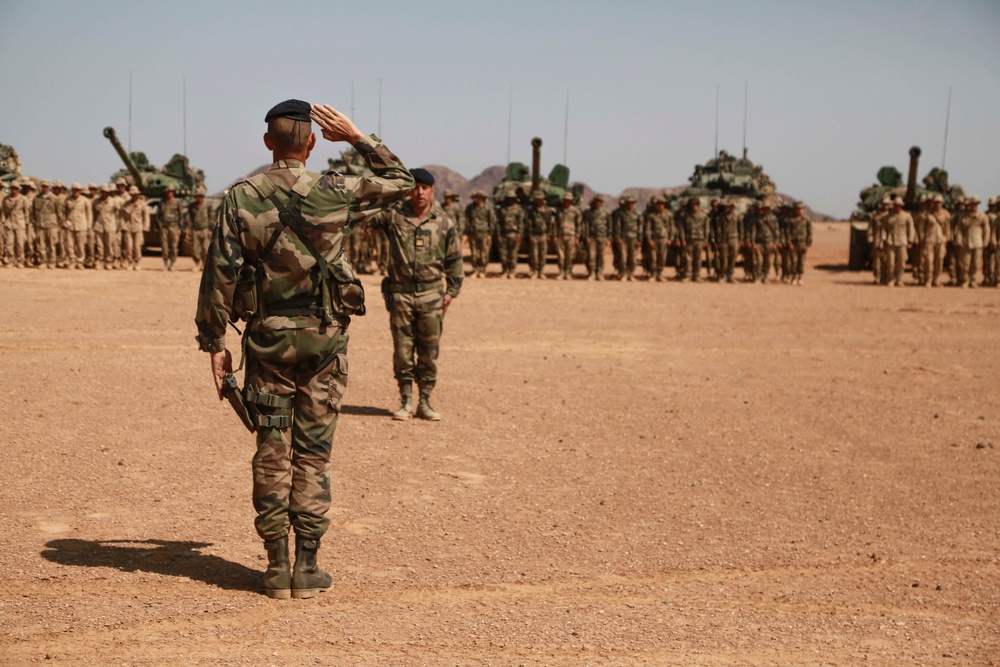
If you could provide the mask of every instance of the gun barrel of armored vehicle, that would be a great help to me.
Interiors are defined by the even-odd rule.
[[[542,144],[542,138],[534,137],[531,142],[533,151],[532,152],[532,192],[537,191],[540,187],[540,182],[541,178],[540,173],[540,148]]]
[[[906,192],[904,200],[905,206],[909,209],[914,205],[916,197],[917,181],[918,164],[921,153],[921,149],[914,145],[909,151],[910,158]]]
[[[144,185],[138,168],[129,156],[117,138],[115,130],[111,127],[105,127],[102,134],[109,140],[122,160],[133,179],[136,186],[141,188]]]

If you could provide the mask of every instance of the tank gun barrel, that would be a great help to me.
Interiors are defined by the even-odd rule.
[[[917,176],[919,158],[921,154],[921,149],[914,145],[909,151],[910,158],[906,192],[904,202],[907,208],[912,208],[916,198]]]
[[[532,193],[536,191],[540,188],[540,148],[542,144],[541,138],[536,137],[531,140],[532,148]]]
[[[109,140],[128,170],[134,181],[134,184],[138,187],[143,187],[143,182],[140,172],[119,141],[113,128],[109,126],[103,129],[103,135]]]

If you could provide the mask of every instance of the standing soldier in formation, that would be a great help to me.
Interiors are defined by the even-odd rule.
[[[751,202],[741,219],[741,227],[742,231],[741,244],[741,251],[743,258],[744,282],[754,282],[756,270],[755,247],[755,235],[756,221],[759,215],[759,209],[756,202]]]
[[[912,216],[907,212],[903,210],[903,199],[897,196],[893,198],[891,204],[892,210],[884,225],[884,235],[886,250],[886,272],[896,287],[902,286],[902,280],[907,258],[907,251],[915,240],[915,229]]]
[[[641,214],[635,210],[636,198],[630,194],[625,196],[624,210],[620,213],[617,226],[615,230],[620,248],[622,269],[616,277],[617,281],[622,279],[632,282],[637,264],[636,256],[642,233],[643,222]]]
[[[960,251],[959,287],[978,287],[976,280],[982,264],[984,246],[989,242],[990,224],[986,215],[978,210],[980,199],[976,196],[971,196],[965,200],[963,215],[959,217],[955,227],[955,239]]]
[[[644,235],[650,243],[653,261],[652,274],[658,283],[663,280],[663,273],[666,262],[667,249],[676,237],[676,229],[673,214],[666,209],[666,201],[658,195],[651,198],[652,209],[646,213],[644,221]]]
[[[121,245],[118,228],[119,224],[119,211],[121,207],[120,200],[112,194],[112,189],[107,185],[102,185],[99,190],[100,196],[94,204],[95,266],[100,269],[102,260],[105,271],[119,267],[118,262]]]
[[[174,185],[167,185],[165,193],[165,198],[160,204],[160,209],[159,213],[161,248],[164,270],[172,271],[179,253],[180,239],[187,222],[187,215],[185,203],[176,198]]]
[[[472,201],[465,209],[466,230],[469,238],[473,274],[478,278],[486,274],[489,257],[491,240],[496,228],[496,214],[492,205],[487,204],[487,195],[481,190],[477,190],[472,193]]]
[[[68,249],[69,239],[68,229],[66,223],[66,215],[65,204],[67,197],[65,183],[57,180],[52,183],[52,192],[57,202],[58,240],[58,253],[56,266],[59,268],[67,268],[69,265]]]
[[[714,197],[710,203],[710,208],[707,213],[708,223],[708,229],[706,249],[707,266],[709,278],[718,280],[721,279],[721,272],[719,260],[718,243],[718,238],[716,234],[721,217],[725,215],[725,203]]]
[[[24,179],[22,182],[22,195],[27,199],[29,211],[28,224],[26,229],[25,244],[25,266],[39,266],[40,262],[39,250],[37,240],[36,225],[34,209],[34,201],[37,195],[37,187],[31,179]]]
[[[82,269],[86,261],[86,249],[88,236],[93,225],[91,200],[82,195],[82,186],[78,183],[72,183],[71,192],[65,202],[67,237],[67,266],[77,269]]]
[[[724,212],[719,216],[714,234],[719,262],[719,279],[729,283],[733,283],[736,257],[743,234],[741,218],[735,212],[735,202],[727,201],[722,204]]]
[[[128,188],[129,201],[125,202],[119,209],[119,226],[122,236],[124,248],[120,266],[125,270],[130,264],[133,271],[137,271],[143,245],[143,232],[149,229],[150,223],[148,205],[141,199],[138,187],[133,185]]]
[[[924,267],[923,262],[925,242],[924,235],[927,224],[927,219],[930,213],[930,202],[933,196],[927,192],[917,196],[915,209],[912,214],[914,222],[915,238],[914,250],[915,260],[912,265],[912,274],[915,285],[925,285]]]
[[[3,232],[7,240],[6,244],[8,256],[16,268],[22,268],[25,264],[25,256],[24,252],[30,220],[30,207],[28,199],[21,193],[18,182],[13,182],[11,186],[11,194],[3,201],[2,208]]]
[[[952,205],[953,214],[949,211],[950,234],[948,240],[945,258],[945,268],[949,275],[949,284],[953,286],[958,285],[960,268],[960,257],[961,253],[960,248],[956,240],[956,233],[959,220],[964,214],[964,197],[958,197],[953,200]]]
[[[701,267],[703,256],[709,236],[708,219],[707,215],[700,210],[700,200],[696,197],[689,197],[685,208],[679,212],[677,225],[682,248],[685,253],[685,274],[688,281],[701,282]]]
[[[599,281],[604,280],[605,249],[610,229],[610,213],[604,208],[605,200],[603,195],[597,194],[593,199],[590,207],[583,215],[583,227],[587,245],[587,277]]]
[[[779,238],[779,230],[777,218],[771,213],[771,208],[767,201],[760,201],[754,221],[754,228],[753,232],[755,255],[754,265],[755,269],[755,279],[762,284],[766,284],[775,260],[774,256],[775,246]]]
[[[205,194],[198,191],[195,195],[195,200],[190,206],[188,212],[189,228],[191,233],[192,255],[194,262],[194,270],[199,270],[207,256],[215,221],[212,216],[208,206],[205,202]]]
[[[555,210],[546,204],[544,192],[540,190],[536,190],[532,193],[533,205],[527,212],[526,231],[529,237],[529,278],[542,278],[546,260],[549,236],[553,234],[555,217]]]
[[[804,213],[804,205],[800,200],[792,204],[792,213],[786,222],[786,231],[785,244],[789,258],[787,282],[794,283],[800,287],[803,283],[802,278],[804,271],[806,255],[813,242],[813,235],[812,222]]]
[[[987,247],[988,253],[984,252],[984,266],[989,269],[988,284],[993,287],[1000,287],[1000,252],[997,251],[1000,244],[1000,197],[994,197],[988,201],[987,217],[990,223],[990,240]]]
[[[394,344],[393,369],[400,393],[400,407],[393,415],[394,420],[406,420],[412,416],[436,422],[442,417],[430,404],[430,398],[437,381],[437,362],[444,318],[452,300],[459,295],[463,279],[461,246],[455,223],[438,207],[434,207],[434,177],[428,170],[417,168],[410,171],[416,184],[407,201],[373,218],[371,226],[385,230],[390,246],[389,273],[383,288],[390,316],[390,324]],[[413,382],[418,386],[419,400],[415,412],[413,405]]]
[[[626,197],[621,195],[618,199],[618,206],[611,212],[610,216],[609,235],[611,239],[613,262],[613,266],[615,273],[615,278],[620,280],[624,273],[624,250],[621,238],[621,217],[625,212]]]
[[[6,191],[7,183],[0,181],[0,267],[6,268],[8,264],[8,257],[9,253],[6,224],[6,218],[3,211],[3,207],[8,196]],[[16,184],[11,183],[11,189],[16,188]]]
[[[563,195],[561,208],[557,209],[555,216],[555,222],[556,244],[561,278],[568,281],[572,276],[572,269],[576,256],[579,240],[579,231],[582,221],[582,213],[575,205],[573,193],[567,192]]]
[[[888,276],[885,270],[886,266],[884,236],[884,226],[890,212],[890,199],[886,197],[881,200],[878,209],[871,214],[867,236],[872,248],[871,262],[875,284],[884,284],[888,282]]]
[[[524,211],[513,192],[507,192],[504,197],[503,205],[498,215],[499,243],[500,257],[502,274],[511,279],[515,276],[519,249],[524,232],[525,217]]]
[[[922,273],[924,286],[940,287],[939,279],[943,269],[944,256],[948,241],[951,235],[950,224],[950,214],[942,207],[943,197],[937,194],[933,194],[929,196],[929,209],[923,217],[924,228],[921,234],[923,245],[921,261],[923,266]]]
[[[93,225],[93,221],[96,221],[96,212],[94,209],[94,205],[99,198],[99,188],[96,183],[90,182],[87,187],[86,197],[90,203],[92,226],[88,231],[86,243],[86,259],[85,266],[92,269],[97,268],[98,260],[95,253],[96,243],[96,235]]]
[[[32,210],[38,242],[38,252],[40,260],[39,268],[54,268],[57,258],[60,225],[59,221],[61,204],[57,197],[51,190],[50,180],[44,179],[40,182],[41,192],[34,198]]]
[[[456,229],[460,240],[464,238],[465,228],[465,223],[464,210],[459,201],[459,196],[456,190],[448,188],[444,190],[442,207],[446,213],[456,225]]]

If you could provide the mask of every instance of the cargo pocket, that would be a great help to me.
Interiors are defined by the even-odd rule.
[[[339,413],[341,408],[348,381],[348,361],[346,353],[341,353],[336,355],[331,367],[331,372],[327,383],[328,393],[327,401],[329,406],[334,412]]]

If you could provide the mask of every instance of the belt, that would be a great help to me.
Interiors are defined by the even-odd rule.
[[[400,283],[388,283],[387,286],[388,291],[396,293],[413,293],[427,291],[442,287],[439,280],[434,282],[422,282]]]

